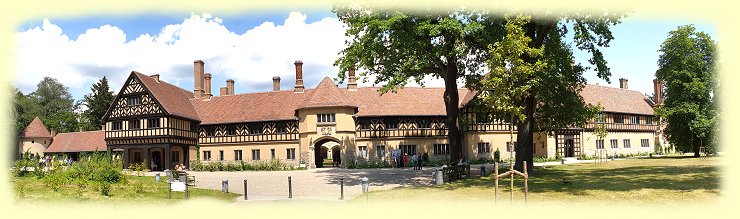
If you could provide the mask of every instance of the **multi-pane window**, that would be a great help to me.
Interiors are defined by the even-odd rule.
[[[132,97],[128,97],[127,100],[127,105],[130,106],[141,105],[141,97],[139,96],[136,96]]]
[[[623,142],[623,147],[625,148],[629,148],[631,147],[630,143],[630,139],[624,139]]]
[[[158,122],[160,122],[158,118],[154,118],[152,119],[147,119],[147,128],[158,128],[160,127],[160,123]]]
[[[437,155],[448,154],[449,154],[449,145],[447,144],[434,144],[433,150],[433,154]]]
[[[475,123],[480,124],[485,124],[490,123],[491,119],[490,120],[490,115],[486,113],[476,113],[475,116]]]
[[[179,154],[180,155],[179,151],[171,151],[172,158],[172,162],[180,162],[180,159],[179,156],[180,158]]]
[[[368,149],[367,146],[358,146],[358,156],[362,158],[367,158],[368,153]]]
[[[624,123],[624,116],[620,114],[615,114],[614,117],[614,123]]]
[[[381,158],[385,157],[386,153],[386,146],[382,145],[378,145],[380,146],[375,146],[376,150],[376,156]]]
[[[230,136],[235,136],[236,134],[236,126],[234,125],[228,125],[227,128],[227,135]]]
[[[649,125],[653,123],[652,120],[653,122],[653,117],[651,116],[646,116],[645,119],[645,124],[648,124]]]
[[[396,118],[386,118],[385,121],[385,128],[390,130],[391,129],[398,129],[398,119]]]
[[[120,121],[116,122],[112,122],[112,130],[122,130],[122,124],[124,124]]]
[[[603,123],[605,122],[604,115],[603,113],[598,113],[596,118],[596,122],[599,123]]]
[[[516,142],[510,143],[512,142],[508,142],[505,144],[507,144],[506,146],[507,152],[511,152],[515,150],[514,147],[515,149]]]
[[[649,139],[641,139],[641,147],[649,147]]]
[[[287,124],[284,122],[277,122],[276,124],[275,122],[276,133],[280,134],[287,133]]]
[[[417,122],[417,128],[422,129],[429,129],[430,127],[430,121],[427,119],[418,119]]]
[[[618,140],[616,139],[611,139],[610,142],[611,148],[618,148]]]
[[[401,148],[402,153],[407,154],[410,156],[414,154],[416,154],[416,145],[399,145],[400,150]]]
[[[128,123],[128,128],[129,130],[140,129],[140,120],[129,120]]]
[[[290,160],[294,160],[295,158],[295,148],[289,148],[287,149],[286,150],[286,159]]]
[[[481,142],[477,143],[477,149],[479,154],[486,153],[490,153],[490,143],[488,142]]]
[[[203,155],[202,159],[205,161],[207,161],[211,160],[211,151],[203,151]]]
[[[320,123],[334,123],[336,122],[335,118],[335,114],[331,113],[333,114],[317,114],[317,122]]]
[[[276,154],[275,149],[270,149],[271,155],[271,159],[275,159],[276,158]]]
[[[223,150],[219,150],[219,159],[220,161],[224,161],[225,157],[224,159],[224,152]]]
[[[596,140],[596,149],[604,149],[604,140]]]
[[[234,150],[234,158],[236,161],[240,161],[243,160],[243,154],[242,150]]]
[[[251,150],[252,154],[252,160],[260,160],[260,149],[253,149]]]
[[[359,121],[360,125],[360,129],[363,130],[370,130],[370,125],[368,120],[363,120]]]
[[[633,124],[639,124],[639,116],[633,116],[635,115],[631,116],[630,117],[630,123]]]
[[[257,123],[250,123],[249,125],[248,123],[249,134],[252,135],[257,135],[262,134],[262,127]]]

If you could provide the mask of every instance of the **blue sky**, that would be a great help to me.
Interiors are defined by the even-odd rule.
[[[189,90],[192,90],[192,61],[196,59],[206,60],[206,70],[214,75],[213,93],[218,93],[218,89],[228,77],[236,80],[237,93],[269,90],[271,86],[271,77],[276,74],[283,78],[282,89],[291,89],[294,82],[292,61],[298,59],[304,60],[304,72],[308,73],[305,84],[311,88],[325,76],[336,77],[336,68],[331,65],[336,57],[336,53],[345,45],[341,25],[329,10],[303,11],[291,14],[289,10],[228,14],[209,14],[182,13],[178,14],[144,13],[124,17],[104,15],[64,18],[40,18],[28,21],[17,28],[18,35],[22,39],[16,54],[21,61],[18,73],[32,77],[23,77],[28,81],[16,81],[15,85],[25,93],[35,90],[35,84],[44,76],[54,77],[66,84],[77,101],[89,92],[90,85],[103,76],[109,77],[113,89],[117,92],[128,73],[133,70],[149,73],[160,73],[164,80]],[[618,87],[618,78],[628,78],[630,89],[652,94],[652,80],[657,69],[658,49],[670,30],[676,29],[679,25],[694,24],[698,30],[706,32],[716,40],[716,32],[711,24],[680,20],[648,20],[629,17],[612,29],[615,38],[609,48],[602,49],[612,71],[611,84],[597,78],[594,72],[586,73],[587,83]],[[577,61],[586,64],[590,55],[575,49]],[[48,55],[49,47],[59,50],[84,50],[74,53],[60,52]],[[427,86],[441,86],[442,83],[431,81]],[[71,57],[66,61],[58,61],[65,57]],[[199,32],[197,28],[210,28]],[[84,48],[93,50],[85,53]],[[137,59],[130,57],[147,56]],[[226,40],[213,40],[221,37]],[[263,23],[272,22],[272,26]],[[45,46],[38,46],[42,41]],[[47,67],[42,66],[54,62]]]

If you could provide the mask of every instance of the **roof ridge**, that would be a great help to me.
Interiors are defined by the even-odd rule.
[[[172,86],[181,90],[192,94],[193,92],[190,91],[173,84],[170,83],[161,79],[158,79],[157,82],[162,83],[167,85]],[[136,70],[132,71],[143,76],[151,78],[152,77],[141,72],[135,71]]]

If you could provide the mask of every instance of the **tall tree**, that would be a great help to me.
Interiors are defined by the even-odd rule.
[[[459,105],[458,80],[473,81],[480,77],[484,69],[489,52],[487,45],[503,37],[503,20],[485,11],[458,8],[447,11],[424,10],[414,12],[382,9],[364,5],[335,5],[333,11],[341,21],[347,25],[346,35],[351,38],[346,48],[340,52],[341,56],[334,64],[340,67],[339,78],[344,80],[345,72],[354,67],[368,71],[362,75],[369,74],[375,76],[374,84],[384,84],[380,90],[381,94],[401,88],[411,80],[423,85],[422,79],[427,76],[444,79],[445,91],[443,96],[447,117],[445,123],[448,129],[448,137],[451,159],[456,160],[462,157],[462,136],[458,125]],[[422,98],[439,98],[437,97],[418,97]]]
[[[44,79],[37,84],[37,90],[27,96],[32,99],[33,104],[37,104],[42,121],[47,128],[54,128],[59,132],[67,132],[76,131],[78,126],[78,116],[74,113],[75,107],[74,100],[66,87],[55,79],[48,77],[44,77]]]
[[[597,76],[609,82],[610,72],[599,48],[606,47],[613,38],[609,27],[619,23],[621,15],[605,13],[597,14],[588,13],[584,14],[552,14],[530,18],[520,14],[518,19],[510,19],[511,25],[507,25],[507,38],[500,42],[494,43],[492,47],[493,55],[490,61],[492,73],[481,81],[477,89],[494,92],[482,99],[484,106],[508,110],[515,118],[514,122],[517,127],[516,161],[515,166],[520,171],[523,167],[523,161],[527,161],[528,169],[533,167],[533,142],[534,132],[543,131],[550,133],[558,129],[584,125],[586,121],[594,118],[599,110],[597,106],[587,105],[579,94],[586,82],[583,74],[588,68],[574,62],[571,45],[564,40],[569,29],[574,30],[573,41],[578,49],[585,50],[593,55],[588,62],[596,67]]]
[[[718,122],[718,113],[716,103],[718,82],[717,77],[716,56],[717,44],[704,32],[697,32],[693,25],[685,25],[668,33],[668,37],[662,44],[659,50],[661,54],[658,61],[659,68],[656,72],[656,76],[659,80],[663,80],[665,85],[665,104],[658,109],[658,114],[667,120],[667,126],[665,130],[666,137],[681,151],[693,151],[695,157],[700,157],[700,147],[706,147],[710,150],[716,150]]]
[[[91,89],[91,93],[85,95],[82,103],[88,108],[83,112],[84,121],[84,128],[87,130],[97,130],[101,128],[102,118],[106,112],[108,108],[113,102],[115,97],[110,89],[107,78],[105,76],[96,83],[92,85]]]

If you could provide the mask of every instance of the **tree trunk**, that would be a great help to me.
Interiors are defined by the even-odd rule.
[[[450,150],[451,162],[457,162],[463,155],[461,133],[458,124],[459,110],[458,106],[459,102],[459,95],[456,81],[458,74],[456,62],[453,58],[447,58],[447,63],[446,74],[444,78],[445,84],[445,90],[444,95],[445,107],[447,116],[445,121],[448,128],[448,141]],[[418,98],[424,98],[423,96]]]
[[[700,157],[700,151],[701,145],[696,142],[694,142],[693,147],[694,152],[694,156],[692,156],[697,158]]]
[[[534,97],[530,95],[530,96],[526,98],[524,104],[525,104],[524,113],[526,117],[525,122],[517,122],[517,143],[515,147],[515,169],[519,171],[523,171],[523,161],[527,161],[527,170],[533,170],[533,139],[535,119],[534,118],[534,109],[535,103]]]

